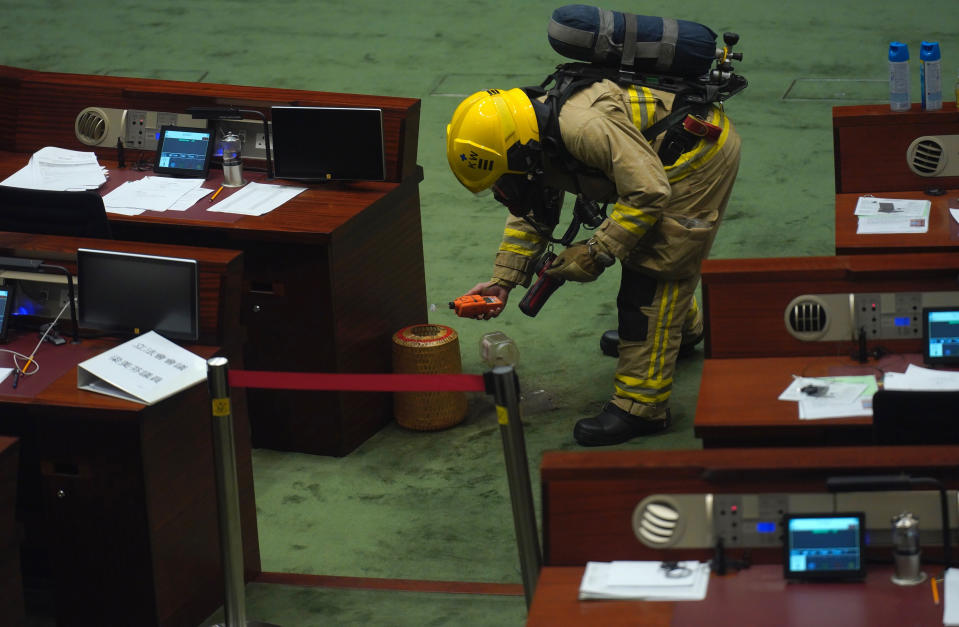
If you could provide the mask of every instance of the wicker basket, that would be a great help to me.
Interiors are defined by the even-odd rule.
[[[403,328],[394,334],[392,357],[394,373],[407,374],[460,374],[462,368],[458,337],[454,330],[446,326],[430,324],[420,324]],[[456,425],[464,419],[467,407],[467,400],[464,392],[396,392],[394,396],[394,413],[398,424],[409,429],[427,431],[440,430]]]

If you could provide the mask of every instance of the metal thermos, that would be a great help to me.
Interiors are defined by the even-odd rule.
[[[892,537],[894,564],[894,574],[891,579],[897,585],[915,585],[925,581],[926,575],[921,570],[920,563],[919,520],[909,512],[904,512],[892,518]]]
[[[236,134],[229,132],[218,142],[222,153],[222,168],[224,177],[223,184],[224,187],[240,187],[245,184],[242,173],[243,165],[240,153],[241,147],[241,140]]]

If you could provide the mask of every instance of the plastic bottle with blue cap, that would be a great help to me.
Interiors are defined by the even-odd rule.
[[[908,67],[909,55],[907,44],[900,42],[894,41],[889,44],[889,75],[890,107],[892,111],[908,111],[911,105],[910,94],[909,65]]]
[[[922,41],[920,49],[920,80],[922,91],[922,109],[929,111],[942,109],[941,64],[941,56],[938,42],[932,42]]]

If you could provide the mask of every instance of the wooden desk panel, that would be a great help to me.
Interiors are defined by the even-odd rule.
[[[943,177],[922,177],[909,170],[906,158],[908,147],[915,138],[930,135],[959,135],[959,113],[954,102],[944,102],[941,111],[922,111],[919,103],[913,103],[910,111],[892,113],[887,105],[838,106],[833,108],[833,127],[836,186],[836,193],[871,193],[895,191],[921,190],[927,187],[959,188],[959,176]]]
[[[942,291],[959,290],[959,253],[917,253],[898,255],[858,255],[827,257],[732,259],[708,259],[702,265],[702,288],[705,323],[705,355],[712,358],[819,355],[852,355],[858,346],[855,341],[800,341],[787,332],[784,319],[786,308],[795,297],[806,294]],[[889,351],[901,353],[921,352],[920,339],[877,340]]]
[[[663,551],[646,547],[637,540],[630,526],[634,507],[649,494],[754,493],[783,492],[825,492],[825,480],[830,476],[855,474],[874,475],[902,473],[939,478],[950,490],[959,486],[959,446],[886,447],[867,447],[714,449],[708,450],[675,450],[546,452],[541,463],[543,550],[545,566],[582,566],[588,561],[664,559]],[[670,549],[668,558],[710,560],[713,551],[704,549]],[[753,563],[781,563],[781,549],[754,549],[749,552]],[[742,550],[727,550],[730,559],[742,559]]]
[[[953,252],[959,251],[959,223],[950,215],[949,207],[959,208],[959,189],[949,189],[944,196],[930,196],[918,191],[881,192],[872,194],[886,198],[903,199],[922,199],[931,201],[929,229],[927,233],[905,234],[857,234],[858,219],[853,212],[862,193],[836,194],[835,229],[835,246],[837,255],[898,253]]]
[[[18,515],[24,526],[24,568],[33,578],[53,579],[59,625],[197,625],[223,603],[223,598],[208,391],[204,382],[151,407],[76,389],[76,367],[29,402],[7,395],[0,396],[0,432],[20,434],[29,453],[22,466],[29,474],[21,479]],[[237,433],[237,463],[246,579],[251,580],[260,572],[260,567],[249,441]],[[194,346],[190,348],[205,358],[214,355],[214,349]],[[92,349],[95,343],[105,350],[111,342],[87,340]]]
[[[0,178],[26,165],[31,153],[46,145],[90,151],[74,137],[75,116],[87,106],[184,113],[188,107],[233,105],[268,112],[271,104],[383,108],[388,182],[310,185],[307,191],[269,214],[230,221],[181,220],[171,214],[149,213],[136,217],[110,216],[116,238],[232,249],[244,251],[243,298],[236,317],[246,324],[249,339],[244,350],[244,368],[259,370],[382,373],[391,371],[391,337],[399,328],[428,321],[418,185],[424,173],[416,163],[420,104],[417,99],[39,72],[0,66]],[[280,392],[252,389],[248,395],[255,446],[320,454],[345,455],[393,418],[390,394]],[[104,165],[116,164],[116,149],[98,146],[94,150]]]
[[[240,306],[243,265],[242,253],[235,250],[201,248],[170,244],[163,244],[55,236],[0,231],[0,256],[40,259],[47,263],[64,267],[76,277],[76,254],[78,248],[85,248],[194,259],[198,262],[198,274],[199,344],[219,345],[234,362],[242,363],[242,346],[245,340],[245,333],[236,312]],[[60,327],[64,335],[73,331],[67,313]]]
[[[0,436],[0,615],[5,623],[13,627],[18,627],[25,622],[24,603],[19,554],[19,533],[15,515],[16,510],[19,442],[16,438]]]
[[[871,566],[863,583],[828,583],[788,584],[783,579],[781,566],[758,565],[735,573],[710,578],[706,600],[684,602],[602,601],[578,601],[577,596],[584,569],[580,567],[548,567],[543,569],[526,623],[528,627],[603,626],[698,627],[705,625],[776,625],[780,627],[819,627],[825,625],[842,625],[850,627],[872,627],[876,625],[935,625],[943,623],[943,604],[934,604],[930,585],[898,586],[891,582],[892,569],[887,566]],[[934,574],[941,570],[937,565],[925,566],[926,573]]]
[[[259,110],[269,118],[271,105],[292,106],[372,107],[383,109],[386,180],[397,182],[417,175],[418,167],[416,163],[420,104],[419,99],[219,84],[45,72],[0,65],[0,89],[2,109],[0,116],[0,149],[29,154],[47,145],[76,150],[92,150],[76,138],[74,130],[75,117],[85,108],[91,106],[177,113],[185,113],[188,107],[235,107]],[[115,146],[93,147],[101,158],[116,161]]]
[[[909,363],[921,363],[921,357],[917,355],[887,357],[879,362],[872,360],[865,365],[846,357],[808,357],[705,359],[694,421],[694,435],[702,439],[704,448],[756,446],[800,446],[842,444],[873,444],[872,417],[857,417],[820,420],[799,420],[797,403],[778,400],[778,396],[788,387],[794,376],[821,376],[863,374],[881,376],[881,372],[904,372]]]

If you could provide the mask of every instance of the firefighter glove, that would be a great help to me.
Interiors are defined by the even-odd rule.
[[[594,239],[586,241],[575,243],[560,253],[546,272],[547,275],[578,282],[590,282],[595,280],[605,269],[613,264],[615,259],[606,246]]]

